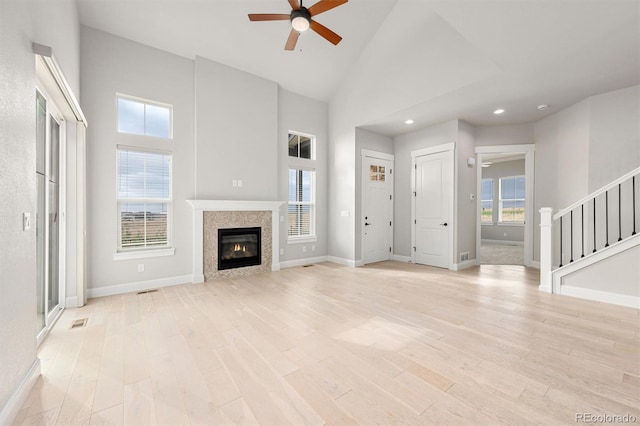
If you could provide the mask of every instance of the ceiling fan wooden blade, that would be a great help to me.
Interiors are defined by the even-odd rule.
[[[288,0],[293,10],[298,10],[301,8],[301,4],[300,4],[299,0]]]
[[[343,38],[337,34],[323,25],[311,19],[310,24],[310,28],[336,46]]]
[[[285,20],[289,20],[291,15],[287,14],[248,14],[250,21],[270,21]]]
[[[308,9],[308,13],[309,12],[311,16],[314,16],[332,9],[348,2],[348,0],[321,0],[315,4]]]
[[[292,29],[290,33],[285,46],[285,50],[290,50],[288,51],[294,50],[297,42],[300,35],[300,33],[294,29]]]

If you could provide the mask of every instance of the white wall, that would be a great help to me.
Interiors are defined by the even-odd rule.
[[[288,131],[295,131],[314,135],[316,139],[316,160],[311,162],[316,172],[316,233],[317,239],[316,243],[294,244],[287,244],[286,211],[286,204],[281,210],[281,216],[285,221],[281,222],[280,247],[284,252],[279,261],[289,261],[307,258],[326,256],[328,252],[327,228],[328,194],[328,107],[326,103],[305,97],[280,88],[278,94],[278,163],[277,167],[278,181],[278,200],[288,201],[288,168],[291,164],[288,153]],[[315,251],[310,247],[315,245]],[[306,247],[306,252],[301,251]]]
[[[36,360],[36,268],[35,262],[36,236],[35,223],[36,201],[35,146],[35,58],[30,45],[34,41],[51,47],[75,94],[79,95],[78,65],[79,61],[77,13],[73,2],[19,1],[1,1],[0,6],[0,143],[0,197],[3,201],[0,205],[0,233],[4,246],[0,254],[0,341],[0,413],[4,410],[8,401],[17,389]],[[22,231],[22,212],[31,212],[32,226],[29,231]]]
[[[83,26],[81,47],[82,59],[82,103],[89,125],[87,134],[88,222],[87,238],[88,244],[88,289],[95,291],[102,288],[118,285],[187,275],[191,275],[192,234],[191,230],[192,212],[186,200],[194,198],[194,94],[193,61]],[[173,173],[172,240],[176,255],[145,259],[113,261],[117,246],[116,165],[116,149],[118,145],[132,146],[171,151],[173,156]],[[116,92],[173,105],[173,139],[154,138],[117,132]],[[137,272],[137,264],[145,264],[144,272]]]
[[[640,85],[628,88],[606,93],[589,98],[590,106],[589,117],[590,123],[588,192],[592,192],[627,173],[640,165]]]
[[[534,127],[533,123],[526,123],[524,124],[505,125],[483,126],[476,126],[475,137],[476,146],[512,145],[519,144],[534,144]]]
[[[475,158],[475,127],[463,121],[458,121],[458,134],[456,147],[457,193],[456,209],[455,238],[454,263],[460,263],[460,253],[469,252],[469,260],[476,259],[476,230],[477,222],[476,218],[477,210],[476,204],[477,200],[476,194],[477,188],[476,182],[477,178],[476,166],[472,167],[467,167],[467,158]],[[471,195],[474,195],[475,200],[471,200]]]
[[[276,83],[198,56],[195,61],[196,140],[197,199],[237,200],[276,200],[278,195],[278,87]],[[243,187],[232,187],[233,179],[243,181]]]

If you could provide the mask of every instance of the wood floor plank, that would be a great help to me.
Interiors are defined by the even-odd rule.
[[[461,425],[536,424],[575,424],[578,413],[640,416],[640,310],[539,292],[539,271],[515,265],[485,265],[456,272],[400,262],[383,262],[358,268],[326,263],[252,276],[161,288],[153,293],[117,295],[89,300],[85,307],[66,310],[39,349],[43,374],[18,412],[15,424],[253,424],[276,425],[299,424],[457,424]],[[89,318],[86,328],[70,329],[70,324],[76,318]]]

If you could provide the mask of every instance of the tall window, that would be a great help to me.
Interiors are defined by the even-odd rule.
[[[118,121],[118,132],[142,135],[170,139],[172,136],[172,107],[167,104],[144,100],[119,94],[117,97]]]
[[[500,179],[499,217],[499,222],[514,223],[524,223],[525,199],[526,188],[524,176],[516,176],[512,177],[505,177]]]
[[[307,241],[316,237],[315,230],[315,166],[314,162],[315,136],[294,132],[288,132],[288,152],[290,159],[290,163],[288,171],[288,241],[291,243]]]
[[[117,178],[118,182],[117,200],[118,204],[118,250],[123,251],[135,249],[166,247],[170,245],[169,219],[172,198],[171,191],[171,154],[167,153],[119,147],[118,152]]]
[[[494,197],[494,182],[492,178],[488,178],[486,179],[482,179],[481,186],[481,223],[494,223],[493,215],[494,207],[493,209]]]
[[[288,239],[305,238],[315,237],[315,171],[299,169],[289,169],[289,188],[288,211]]]

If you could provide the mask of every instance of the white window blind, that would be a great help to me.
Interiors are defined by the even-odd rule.
[[[171,208],[171,153],[150,152],[125,148],[118,148],[118,223],[119,227],[118,250],[122,250],[162,247],[166,247],[170,245],[169,216]]]
[[[288,237],[290,238],[315,236],[315,171],[300,169],[293,169],[289,168],[289,175],[288,221]]]

